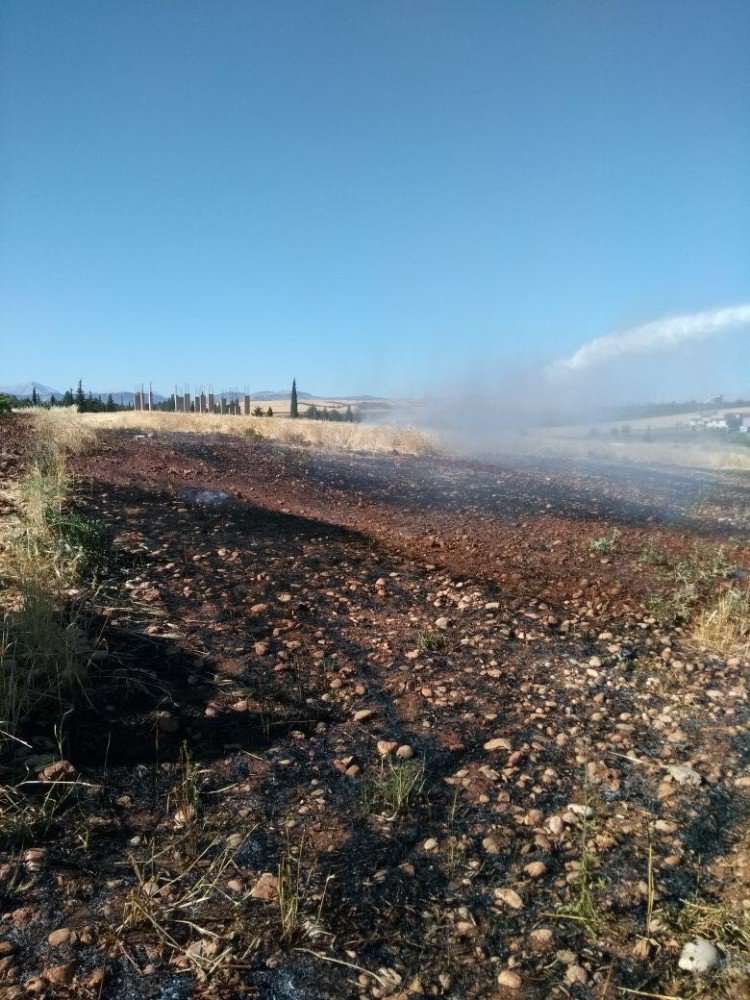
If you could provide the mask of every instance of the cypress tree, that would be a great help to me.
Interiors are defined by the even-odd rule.
[[[293,379],[291,394],[290,411],[290,416],[293,420],[299,417],[298,409],[298,401],[296,383],[296,379]]]
[[[86,401],[82,386],[82,381],[80,378],[79,380],[74,399],[79,412],[84,412],[86,405]]]

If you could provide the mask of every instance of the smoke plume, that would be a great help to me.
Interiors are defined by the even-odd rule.
[[[692,314],[664,318],[618,333],[608,334],[594,339],[583,345],[570,357],[556,361],[547,371],[552,375],[589,369],[626,357],[672,350],[687,342],[704,340],[745,327],[750,326],[750,303],[739,306],[709,310]]]

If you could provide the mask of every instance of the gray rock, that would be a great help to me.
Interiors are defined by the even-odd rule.
[[[701,784],[702,778],[695,770],[685,765],[672,765],[667,768],[667,771],[677,784],[682,785],[697,786]]]

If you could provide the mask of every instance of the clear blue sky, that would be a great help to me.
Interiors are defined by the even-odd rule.
[[[750,301],[750,12],[746,0],[578,0],[397,0],[219,0],[5,1],[0,10],[0,384],[33,379],[63,388],[81,378],[93,389],[128,388],[146,378],[165,390],[176,381],[257,388],[286,386],[294,374],[303,388],[323,393],[419,391],[431,377],[550,360],[599,335],[668,314]],[[713,353],[712,387],[750,391],[750,354],[741,335]],[[677,392],[706,377],[701,367],[670,376]]]

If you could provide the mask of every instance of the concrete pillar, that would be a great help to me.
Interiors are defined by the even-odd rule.
[[[248,416],[251,412],[251,399],[250,395],[246,394],[244,396],[244,415]]]
[[[191,397],[190,393],[186,392],[184,395],[184,412],[189,414],[190,410]]]
[[[134,394],[134,407],[135,411],[143,411],[143,400],[142,395],[138,390]]]
[[[208,404],[208,412],[213,413],[215,406],[215,397],[214,393],[209,393],[207,398]]]
[[[202,392],[200,395],[200,413],[207,413],[207,403],[206,394]]]

